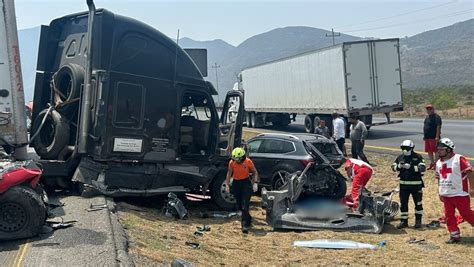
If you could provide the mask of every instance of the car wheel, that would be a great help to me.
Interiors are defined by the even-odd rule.
[[[347,186],[345,178],[340,174],[338,174],[334,176],[335,182],[335,186],[334,186],[332,194],[331,193],[331,198],[337,199],[341,199],[342,198],[346,195],[347,191]]]
[[[236,201],[234,195],[231,193],[227,193],[225,189],[225,186],[226,172],[220,172],[214,179],[211,186],[211,195],[213,200],[217,206],[225,210],[235,210],[236,208]]]
[[[272,178],[272,189],[275,190],[279,190],[285,186],[288,181],[290,174],[295,172],[297,171],[292,168],[288,167],[283,167],[279,168],[273,173]]]
[[[6,240],[28,238],[37,235],[40,231],[46,219],[46,207],[40,195],[31,188],[24,186],[15,186],[0,195],[0,240]]]

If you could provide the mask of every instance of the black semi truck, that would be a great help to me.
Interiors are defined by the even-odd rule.
[[[235,204],[232,196],[225,193],[224,183],[227,164],[231,150],[241,143],[244,106],[243,95],[238,91],[228,92],[221,115],[216,108],[212,96],[217,93],[212,84],[204,80],[202,72],[188,53],[159,31],[139,21],[112,13],[104,9],[96,9],[92,1],[87,1],[89,12],[74,14],[53,20],[49,26],[42,26],[36,76],[31,133],[39,132],[32,144],[40,158],[39,162],[43,168],[42,182],[49,187],[91,187],[105,195],[114,196],[149,196],[168,193],[197,191],[210,194],[220,208],[229,209]],[[236,106],[239,113],[235,117]]]

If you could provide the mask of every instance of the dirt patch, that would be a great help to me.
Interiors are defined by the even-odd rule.
[[[399,221],[394,221],[386,225],[383,235],[325,231],[301,232],[288,231],[282,232],[275,232],[266,224],[264,211],[260,206],[260,197],[253,197],[251,214],[254,218],[254,227],[248,235],[240,233],[240,222],[236,219],[203,219],[198,216],[200,211],[215,209],[209,202],[191,203],[188,209],[191,215],[189,219],[179,221],[167,218],[161,214],[162,205],[160,201],[151,200],[139,206],[144,210],[139,211],[118,205],[120,221],[124,225],[131,241],[130,252],[138,265],[159,264],[169,264],[173,259],[180,258],[198,265],[316,265],[375,264],[379,265],[418,264],[444,265],[449,264],[470,265],[474,251],[474,239],[471,226],[463,222],[460,227],[464,237],[462,245],[447,245],[443,242],[449,237],[444,225],[436,230],[415,230],[411,228],[404,230],[398,230],[394,227]],[[343,239],[376,244],[384,240],[388,245],[378,250],[332,250],[293,248],[291,243],[296,240],[312,240],[315,239]],[[388,191],[398,186],[398,178],[389,168],[395,156],[372,153],[368,153],[370,160],[376,164],[375,173],[367,187],[373,191]],[[442,206],[437,195],[437,187],[432,170],[424,178],[426,186],[424,190],[424,224],[442,216]],[[197,237],[193,235],[197,226],[210,225],[211,231]],[[194,249],[186,245],[186,241],[201,243],[201,249]],[[410,225],[414,225],[414,205],[410,202]],[[417,244],[410,244],[406,242],[411,238],[423,239],[427,241]]]

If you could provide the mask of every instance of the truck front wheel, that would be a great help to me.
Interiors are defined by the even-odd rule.
[[[226,172],[220,172],[214,179],[214,180],[211,185],[211,195],[213,200],[218,207],[224,210],[231,211],[236,209],[236,202],[235,198],[231,193],[227,193],[225,187]]]

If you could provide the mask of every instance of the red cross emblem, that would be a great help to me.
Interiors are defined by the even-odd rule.
[[[445,179],[446,179],[448,174],[452,173],[452,168],[448,168],[446,162],[442,167],[440,171],[439,171],[441,175],[442,178]]]

